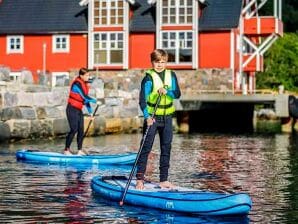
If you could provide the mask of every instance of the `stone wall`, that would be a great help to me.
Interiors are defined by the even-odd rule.
[[[65,112],[67,101],[69,86],[59,87],[51,87],[47,85],[37,85],[3,81],[0,80],[0,141],[9,139],[13,140],[31,138],[44,138],[60,136],[64,136],[69,130]],[[98,100],[99,104],[97,115],[89,130],[88,135],[99,135],[117,133],[121,132],[128,133],[139,132],[142,126],[143,118],[138,105],[139,89],[144,70],[132,70],[130,71],[95,71],[91,73],[96,77],[91,87],[90,94]],[[205,90],[228,90],[232,88],[231,70],[221,70],[211,69],[209,70],[198,70],[176,71],[182,94],[195,92]],[[70,78],[72,79],[76,73],[72,72]],[[88,120],[85,118],[85,128],[88,124]]]

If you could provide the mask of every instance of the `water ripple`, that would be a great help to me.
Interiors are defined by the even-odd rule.
[[[16,162],[15,157],[16,150],[25,147],[43,150],[62,151],[64,139],[45,142],[26,142],[7,145],[0,145],[0,223],[160,223],[279,223],[298,223],[298,137],[294,135],[245,135],[241,136],[229,135],[196,134],[194,135],[175,135],[173,142],[170,173],[170,180],[178,185],[200,189],[222,192],[246,192],[252,197],[253,203],[252,210],[248,217],[205,217],[191,216],[126,205],[121,208],[117,203],[109,202],[94,196],[90,187],[90,181],[94,175],[118,175],[129,174],[131,167],[112,166],[108,167],[94,166],[86,167],[77,165],[77,166],[44,165]],[[87,138],[83,145],[93,151],[100,153],[121,153],[129,151],[137,151],[141,135],[117,135],[115,136],[104,136],[97,138]],[[158,182],[159,174],[159,141],[157,136],[147,167],[147,177]]]

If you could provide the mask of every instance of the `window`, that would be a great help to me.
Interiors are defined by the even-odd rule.
[[[169,56],[169,63],[175,63],[173,64],[183,63],[188,64],[192,62],[192,58],[193,32],[191,31],[171,31],[169,32],[162,32],[162,45],[161,43],[162,48],[166,50],[168,52]]]
[[[95,33],[94,36],[94,64],[96,65],[103,64],[105,65],[116,64],[116,65],[123,64],[123,55],[124,43],[123,39],[124,35],[123,32],[102,32],[100,33]]]
[[[68,52],[69,52],[69,44],[70,46],[69,39],[69,35],[54,35],[53,38],[53,44],[52,42],[53,48],[53,52],[61,53]]]
[[[162,24],[165,25],[175,25],[180,24],[178,25],[185,24],[191,24],[192,22],[193,16],[192,18],[193,12],[193,0],[163,0],[162,3]]]
[[[124,5],[123,0],[95,0],[94,3],[94,25],[96,26],[117,25],[121,25],[123,24],[124,10]]]
[[[7,36],[7,53],[23,53],[24,49],[23,38],[24,40],[23,36]]]

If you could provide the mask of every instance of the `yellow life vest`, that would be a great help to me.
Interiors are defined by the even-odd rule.
[[[146,73],[150,75],[152,79],[153,83],[153,87],[152,91],[149,96],[147,102],[147,107],[149,114],[153,114],[156,103],[159,95],[158,93],[158,89],[162,88],[162,87],[166,89],[171,89],[172,85],[172,79],[171,70],[165,70],[165,73],[164,82],[162,81],[160,77],[154,70],[155,69],[151,69],[146,71]],[[155,115],[169,115],[174,113],[175,112],[175,108],[173,104],[173,99],[167,95],[162,95],[161,98],[160,102],[155,113]]]

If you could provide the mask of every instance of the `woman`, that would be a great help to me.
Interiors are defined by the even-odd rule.
[[[66,109],[66,113],[70,129],[70,130],[66,138],[66,141],[64,153],[66,155],[71,155],[70,146],[76,133],[77,135],[77,141],[78,155],[87,155],[88,153],[86,150],[82,149],[83,140],[84,136],[84,119],[82,110],[85,105],[92,120],[93,119],[92,114],[92,109],[89,103],[96,103],[96,99],[92,98],[93,97],[88,96],[89,90],[89,76],[90,76],[89,72],[86,68],[82,68],[79,70],[79,74],[72,83],[71,86],[68,100],[68,104]]]

